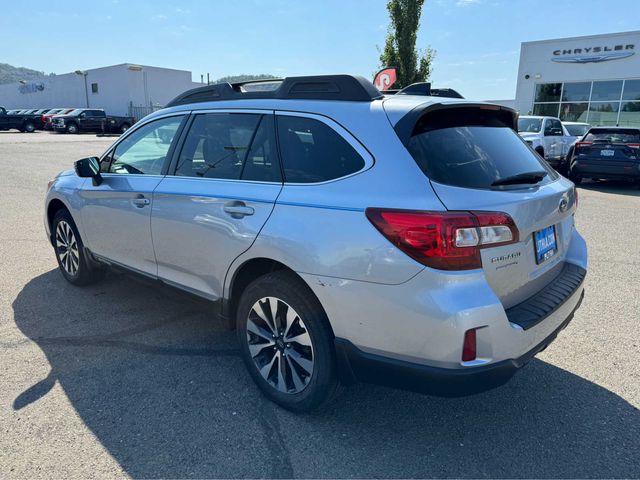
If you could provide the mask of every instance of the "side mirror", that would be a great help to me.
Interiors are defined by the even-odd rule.
[[[74,168],[78,176],[82,178],[92,178],[94,186],[99,186],[102,182],[102,178],[100,174],[100,168],[99,161],[98,157],[87,157],[74,162]]]

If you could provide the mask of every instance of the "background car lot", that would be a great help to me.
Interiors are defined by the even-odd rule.
[[[640,252],[636,246],[640,218],[640,190],[616,183],[586,183],[581,187],[577,221],[589,244],[591,264],[583,307],[559,338],[506,386],[481,395],[457,399],[442,399],[365,385],[347,388],[337,402],[319,414],[300,416],[281,410],[261,397],[242,365],[234,336],[211,318],[209,304],[165,288],[160,289],[114,273],[103,283],[81,290],[63,281],[42,227],[42,204],[47,181],[78,158],[101,153],[114,140],[89,136],[0,133],[0,239],[1,270],[0,288],[0,477],[126,476],[145,477],[638,477],[640,462],[637,445],[640,432],[640,341],[636,335],[640,313]]]

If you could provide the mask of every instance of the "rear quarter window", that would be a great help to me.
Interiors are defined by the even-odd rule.
[[[313,183],[327,181],[350,175],[364,168],[366,162],[341,135],[326,124],[318,120],[304,117],[280,115],[277,119],[277,129],[285,181],[292,183]]]
[[[554,180],[557,176],[549,166],[537,156],[505,121],[497,116],[493,118],[490,112],[478,113],[461,108],[459,112],[447,111],[419,121],[410,138],[407,147],[412,156],[425,175],[435,182],[464,188],[483,189],[490,189],[495,181],[526,173],[544,171],[548,174],[538,185]]]

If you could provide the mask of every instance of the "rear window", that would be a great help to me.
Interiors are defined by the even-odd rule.
[[[408,149],[420,168],[431,180],[453,186],[478,189],[489,189],[495,181],[526,173],[546,171],[547,175],[539,184],[546,183],[557,177],[511,128],[505,126],[499,127],[466,125],[439,129],[434,129],[414,134],[409,141]]]
[[[541,131],[542,125],[542,118],[518,118],[518,131],[523,132],[536,133]]]
[[[640,143],[640,130],[634,129],[591,129],[584,140],[590,142],[626,143]]]
[[[586,133],[590,126],[586,125],[569,125],[565,124],[565,127],[571,136],[582,136]]]

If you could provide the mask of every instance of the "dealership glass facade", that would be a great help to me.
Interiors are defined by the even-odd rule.
[[[640,127],[640,79],[554,83],[536,84],[533,115],[555,116],[565,121],[584,122],[594,125],[618,126],[635,126]]]

